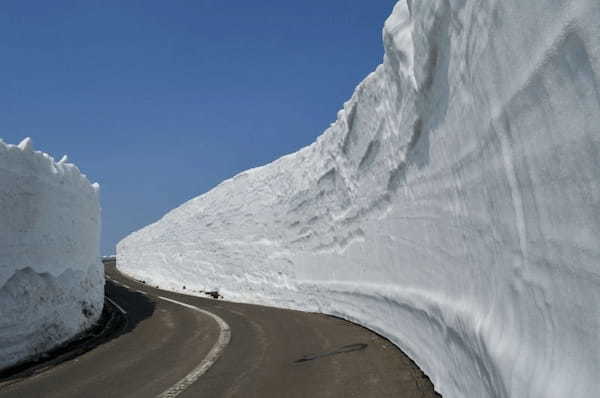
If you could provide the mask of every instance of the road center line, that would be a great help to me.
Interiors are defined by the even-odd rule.
[[[170,388],[155,398],[173,398],[180,394],[202,376],[217,360],[222,354],[225,348],[229,343],[231,339],[231,330],[228,324],[221,318],[217,315],[188,304],[164,297],[159,296],[160,299],[174,303],[196,311],[213,318],[218,324],[220,331],[219,336],[217,341],[205,358],[201,361],[199,365],[195,368],[186,376]]]

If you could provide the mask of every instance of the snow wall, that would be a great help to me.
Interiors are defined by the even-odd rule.
[[[354,320],[388,337],[415,360],[431,378],[437,390],[446,398],[474,397],[553,398],[600,396],[600,86],[600,3],[595,0],[559,1],[487,0],[423,1],[400,1],[383,27],[385,61],[359,85],[334,122],[314,144],[268,165],[242,173],[165,215],[160,221],[130,235],[117,246],[118,267],[127,274],[173,290],[219,290],[226,299],[323,312]]]
[[[99,254],[100,222],[99,184],[91,184],[75,165],[66,162],[66,157],[57,163],[47,154],[33,150],[30,139],[26,139],[19,146],[7,145],[0,140],[0,369],[34,357],[73,337],[89,327],[99,318],[103,307],[104,287],[104,273]]]

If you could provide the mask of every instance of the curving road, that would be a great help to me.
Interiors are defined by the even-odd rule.
[[[377,397],[424,398],[437,397],[430,382],[406,356],[388,341],[361,327],[339,319],[318,314],[219,301],[161,291],[123,277],[111,263],[106,266],[107,278],[106,295],[126,313],[127,327],[110,340],[84,354],[32,376],[0,382],[0,398],[42,398],[103,397],[153,398],[161,395],[180,398],[259,397]],[[159,297],[171,299],[210,312],[228,324],[231,329],[231,338],[221,351],[215,344],[224,338],[223,329],[211,315]],[[207,371],[204,361],[216,352],[220,356]],[[194,370],[199,377],[179,383]]]

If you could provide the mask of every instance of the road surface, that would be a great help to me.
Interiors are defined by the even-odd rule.
[[[437,397],[430,382],[407,356],[386,340],[364,328],[342,320],[324,315],[227,302],[165,292],[128,279],[118,273],[113,263],[107,263],[106,295],[126,313],[127,327],[108,341],[82,355],[54,366],[36,375],[0,382],[0,398],[48,398],[101,397],[154,398],[175,386],[201,364],[222,337],[222,330],[213,317],[159,297],[164,297],[186,303],[216,315],[230,326],[231,337],[214,364],[202,375],[176,396],[180,398],[217,397],[263,398],[276,397],[371,397],[422,398]]]

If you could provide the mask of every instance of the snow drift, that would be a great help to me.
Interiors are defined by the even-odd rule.
[[[390,338],[419,364],[445,398],[477,397],[552,398],[599,396],[600,392],[600,96],[600,3],[594,0],[525,2],[518,0],[399,1],[384,27],[385,62],[360,84],[335,121],[314,144],[263,167],[246,171],[165,215],[160,221],[128,236],[117,246],[118,267],[125,273],[172,290],[218,290],[225,298],[334,314],[360,323]]]
[[[0,230],[0,369],[38,355],[69,339],[91,326],[100,316],[103,306],[104,275],[99,253],[100,214],[97,184],[91,184],[75,165],[68,163],[66,157],[57,162],[47,154],[33,150],[30,139],[26,139],[18,146],[5,144],[0,140]]]

